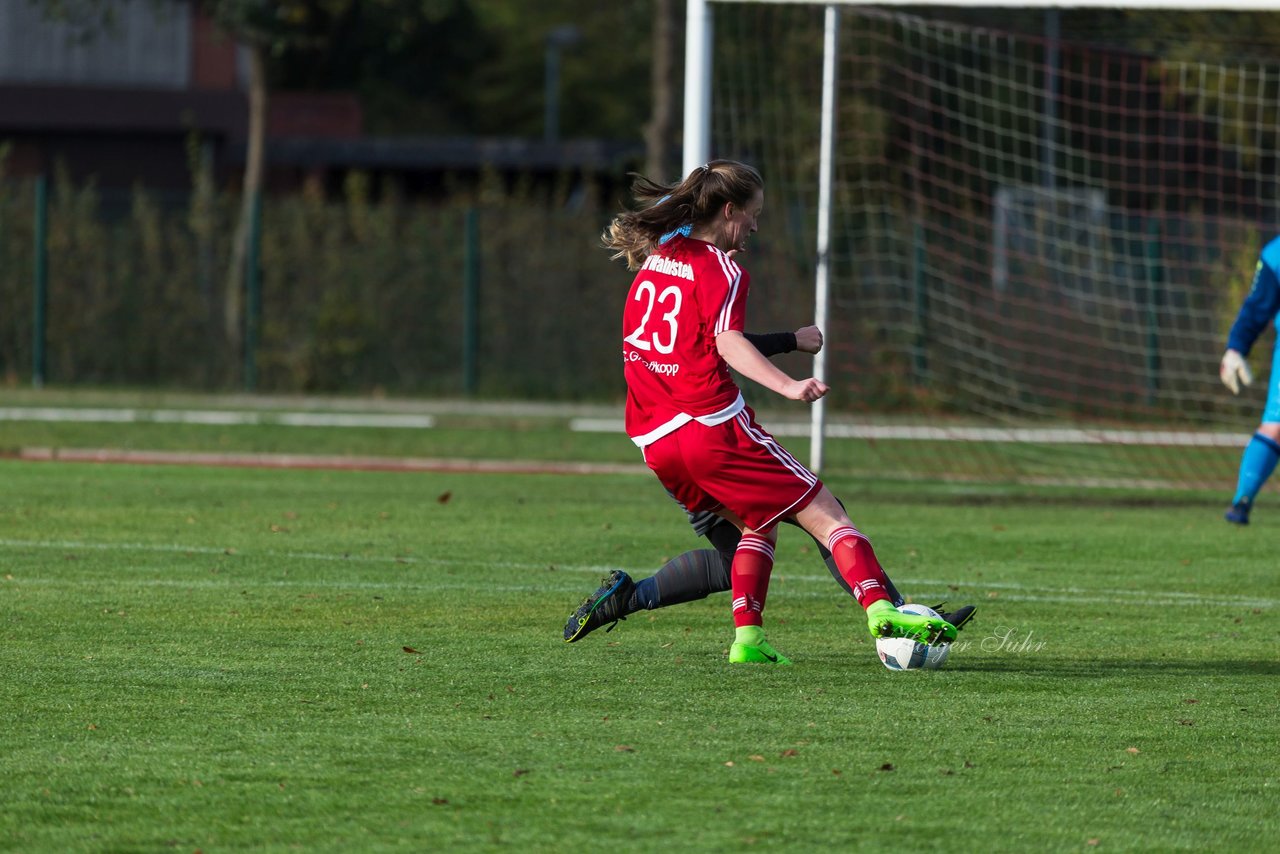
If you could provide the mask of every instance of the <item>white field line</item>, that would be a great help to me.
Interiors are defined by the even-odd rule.
[[[192,424],[214,426],[231,426],[272,424],[309,427],[367,427],[420,429],[434,427],[435,417],[429,414],[150,409],[140,408],[0,407],[0,421]],[[826,437],[881,440],[1025,443],[1046,444],[1112,444],[1158,446],[1240,447],[1244,440],[1239,432],[1218,432],[1058,428],[945,427],[916,425],[828,424],[824,427]],[[624,433],[623,421],[617,418],[579,417],[570,419],[569,429],[576,432]],[[809,423],[783,422],[773,424],[769,429],[775,436],[810,436]]]
[[[1107,444],[1159,446],[1242,447],[1248,436],[1239,432],[1197,432],[1189,431],[1080,429],[1074,428],[1014,428],[910,426],[828,423],[824,429],[825,437],[880,440],[1019,443],[1026,444]],[[570,421],[570,431],[624,433],[623,421],[617,419],[595,418],[575,418]],[[811,427],[808,423],[783,422],[766,426],[774,436],[810,436]]]
[[[270,424],[307,427],[360,427],[421,429],[435,426],[435,416],[420,414],[301,412],[268,412],[213,410],[190,410],[118,408],[0,407],[0,421],[26,421],[72,423],[151,423],[225,426],[264,425]]]
[[[1210,595],[1172,591],[1040,586],[1014,582],[962,581],[903,577],[900,582],[925,598],[943,597],[993,607],[1001,601],[1042,602],[1150,607],[1208,606],[1241,609],[1277,607],[1280,600],[1256,596]],[[108,552],[144,552],[170,554],[222,555],[249,560],[277,560],[414,565],[426,567],[476,566],[473,559],[427,558],[266,550],[245,552],[231,547],[187,546],[178,544],[98,543],[83,541],[35,541],[0,538],[0,548],[13,549],[88,550]],[[443,584],[383,583],[352,580],[336,582],[300,581],[255,581],[256,586],[347,588],[354,589],[466,589],[475,585],[447,583]],[[493,562],[486,564],[496,569],[547,572],[553,565],[555,572],[601,575],[619,567],[538,562]],[[490,589],[513,590],[580,589],[580,585],[548,584],[549,576],[540,574],[536,581],[521,585],[493,585]],[[828,585],[835,584],[829,575],[799,575],[780,573],[774,577],[779,587],[792,583]],[[162,579],[140,582],[145,585],[194,585],[196,580]],[[806,598],[827,596],[821,591],[795,591]],[[627,570],[642,578],[657,567]],[[230,579],[224,584],[245,585],[245,578]],[[199,585],[224,586],[223,582],[203,581]],[[954,586],[962,586],[968,593],[949,591]],[[42,579],[24,579],[24,583],[42,583]]]
[[[242,588],[353,591],[415,591],[476,590],[475,583],[445,582],[420,583],[400,582],[290,580],[272,579],[247,582],[243,579],[217,581],[203,577],[195,579],[152,578],[128,581],[116,577],[109,582],[114,586],[124,588],[225,589],[229,587]],[[949,601],[971,603],[987,610],[998,607],[999,602],[1022,602],[1113,607],[1159,607],[1166,608],[1189,607],[1211,607],[1237,611],[1270,609],[1277,604],[1275,600],[1234,601],[1221,598],[1166,599],[1157,595],[1138,600],[1115,599],[1104,596],[1073,596],[1046,594],[1014,594],[1000,596],[998,600],[979,599],[952,596]],[[552,582],[540,581],[523,584],[501,583],[484,585],[486,591],[508,593],[561,593],[577,602],[585,591],[582,585],[562,580]],[[786,590],[781,596],[811,600],[825,600],[846,595],[841,591],[831,588],[827,590]],[[32,578],[21,582],[45,587],[76,587],[99,583],[95,580]],[[947,599],[946,595],[923,593],[915,598],[920,601],[938,601]]]

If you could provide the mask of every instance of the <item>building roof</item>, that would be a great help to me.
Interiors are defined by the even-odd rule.
[[[485,167],[531,169],[540,171],[569,169],[592,171],[610,170],[644,155],[643,146],[637,142],[615,141],[596,139],[568,139],[556,142],[515,138],[477,137],[365,137],[353,139],[312,138],[275,138],[267,146],[267,159],[271,164],[307,167],[340,167],[370,169],[473,169]],[[243,159],[243,148],[237,154]]]
[[[247,121],[247,102],[244,93],[234,90],[179,90],[129,89],[23,85],[0,87],[0,133],[27,132],[184,132],[193,130],[216,133],[238,141],[244,138]]]

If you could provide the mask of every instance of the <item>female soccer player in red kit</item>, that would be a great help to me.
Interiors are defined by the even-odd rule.
[[[750,276],[733,258],[754,232],[764,203],[763,179],[753,167],[718,159],[700,167],[677,185],[661,185],[638,175],[632,193],[648,207],[617,215],[604,234],[603,242],[638,273],[629,291],[623,317],[623,362],[628,391],[625,418],[627,432],[670,494],[688,511],[713,510],[743,531],[730,569],[736,637],[730,649],[730,662],[790,663],[764,639],[762,621],[779,521],[790,518],[828,547],[840,571],[867,612],[870,632],[874,637],[910,637],[927,644],[955,640],[956,628],[944,620],[902,613],[890,601],[888,580],[867,538],[854,527],[837,500],[821,481],[758,425],[729,372],[729,368],[790,400],[813,402],[828,393],[828,386],[814,378],[795,380],[765,358],[743,335]],[[684,223],[693,223],[689,234],[658,241]]]

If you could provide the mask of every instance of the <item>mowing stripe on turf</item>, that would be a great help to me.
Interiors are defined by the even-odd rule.
[[[951,595],[962,598],[985,592],[990,605],[998,601],[1051,602],[1173,607],[1206,605],[1237,608],[1272,608],[1280,604],[1275,598],[1235,595],[1206,595],[1173,591],[1038,586],[1011,582],[970,581],[960,583],[971,592]],[[177,544],[109,543],[78,541],[35,541],[0,538],[0,548],[16,548],[221,555],[245,559],[255,559],[415,565],[433,567],[475,566],[474,559],[428,558],[266,550],[243,550],[232,547],[191,546]],[[391,587],[412,587],[416,585],[351,582],[325,583],[310,581],[265,583],[276,586]],[[956,580],[903,577],[899,580],[906,586],[942,591],[958,585]],[[619,567],[555,563],[555,571],[586,574],[604,574]],[[798,575],[778,573],[778,583],[830,584],[829,575]],[[578,584],[546,584],[545,580],[535,584],[502,586],[502,590],[578,590]],[[491,562],[486,565],[497,569],[548,570],[547,562]],[[797,594],[808,597],[826,594],[805,592]],[[474,585],[451,584],[447,587],[468,588]],[[174,584],[190,584],[190,581],[173,581]],[[439,584],[421,585],[439,589]],[[234,582],[243,585],[244,578]],[[936,594],[924,598],[938,598]]]
[[[169,465],[306,470],[313,469],[355,471],[476,473],[481,474],[553,474],[576,475],[614,474],[641,475],[649,472],[643,464],[578,463],[554,461],[446,458],[388,457],[372,456],[143,450],[104,448],[74,448],[22,447],[12,454],[0,454],[31,462],[107,463],[141,465]]]
[[[433,582],[427,583],[359,581],[287,580],[278,579],[250,581],[240,578],[218,581],[210,579],[144,579],[140,580],[33,578],[21,582],[46,587],[110,586],[221,589],[263,589],[405,591],[477,590],[477,584],[453,582]],[[1221,597],[1166,598],[1159,594],[1149,594],[1140,600],[1096,595],[1015,594],[1001,594],[998,601],[985,601],[980,605],[984,611],[997,606],[999,602],[1018,602],[1127,607],[1212,607],[1239,610],[1269,609],[1277,604],[1275,600],[1258,599],[1244,600]],[[580,584],[559,582],[522,584],[484,584],[486,595],[521,593],[557,593],[568,597],[583,590]],[[836,591],[803,590],[786,592],[780,595],[810,600],[830,599]],[[920,597],[927,600],[937,600],[939,595]]]

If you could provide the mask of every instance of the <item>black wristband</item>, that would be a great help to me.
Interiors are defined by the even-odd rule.
[[[797,347],[796,337],[793,332],[776,332],[772,333],[744,333],[744,337],[766,357],[795,351]]]

